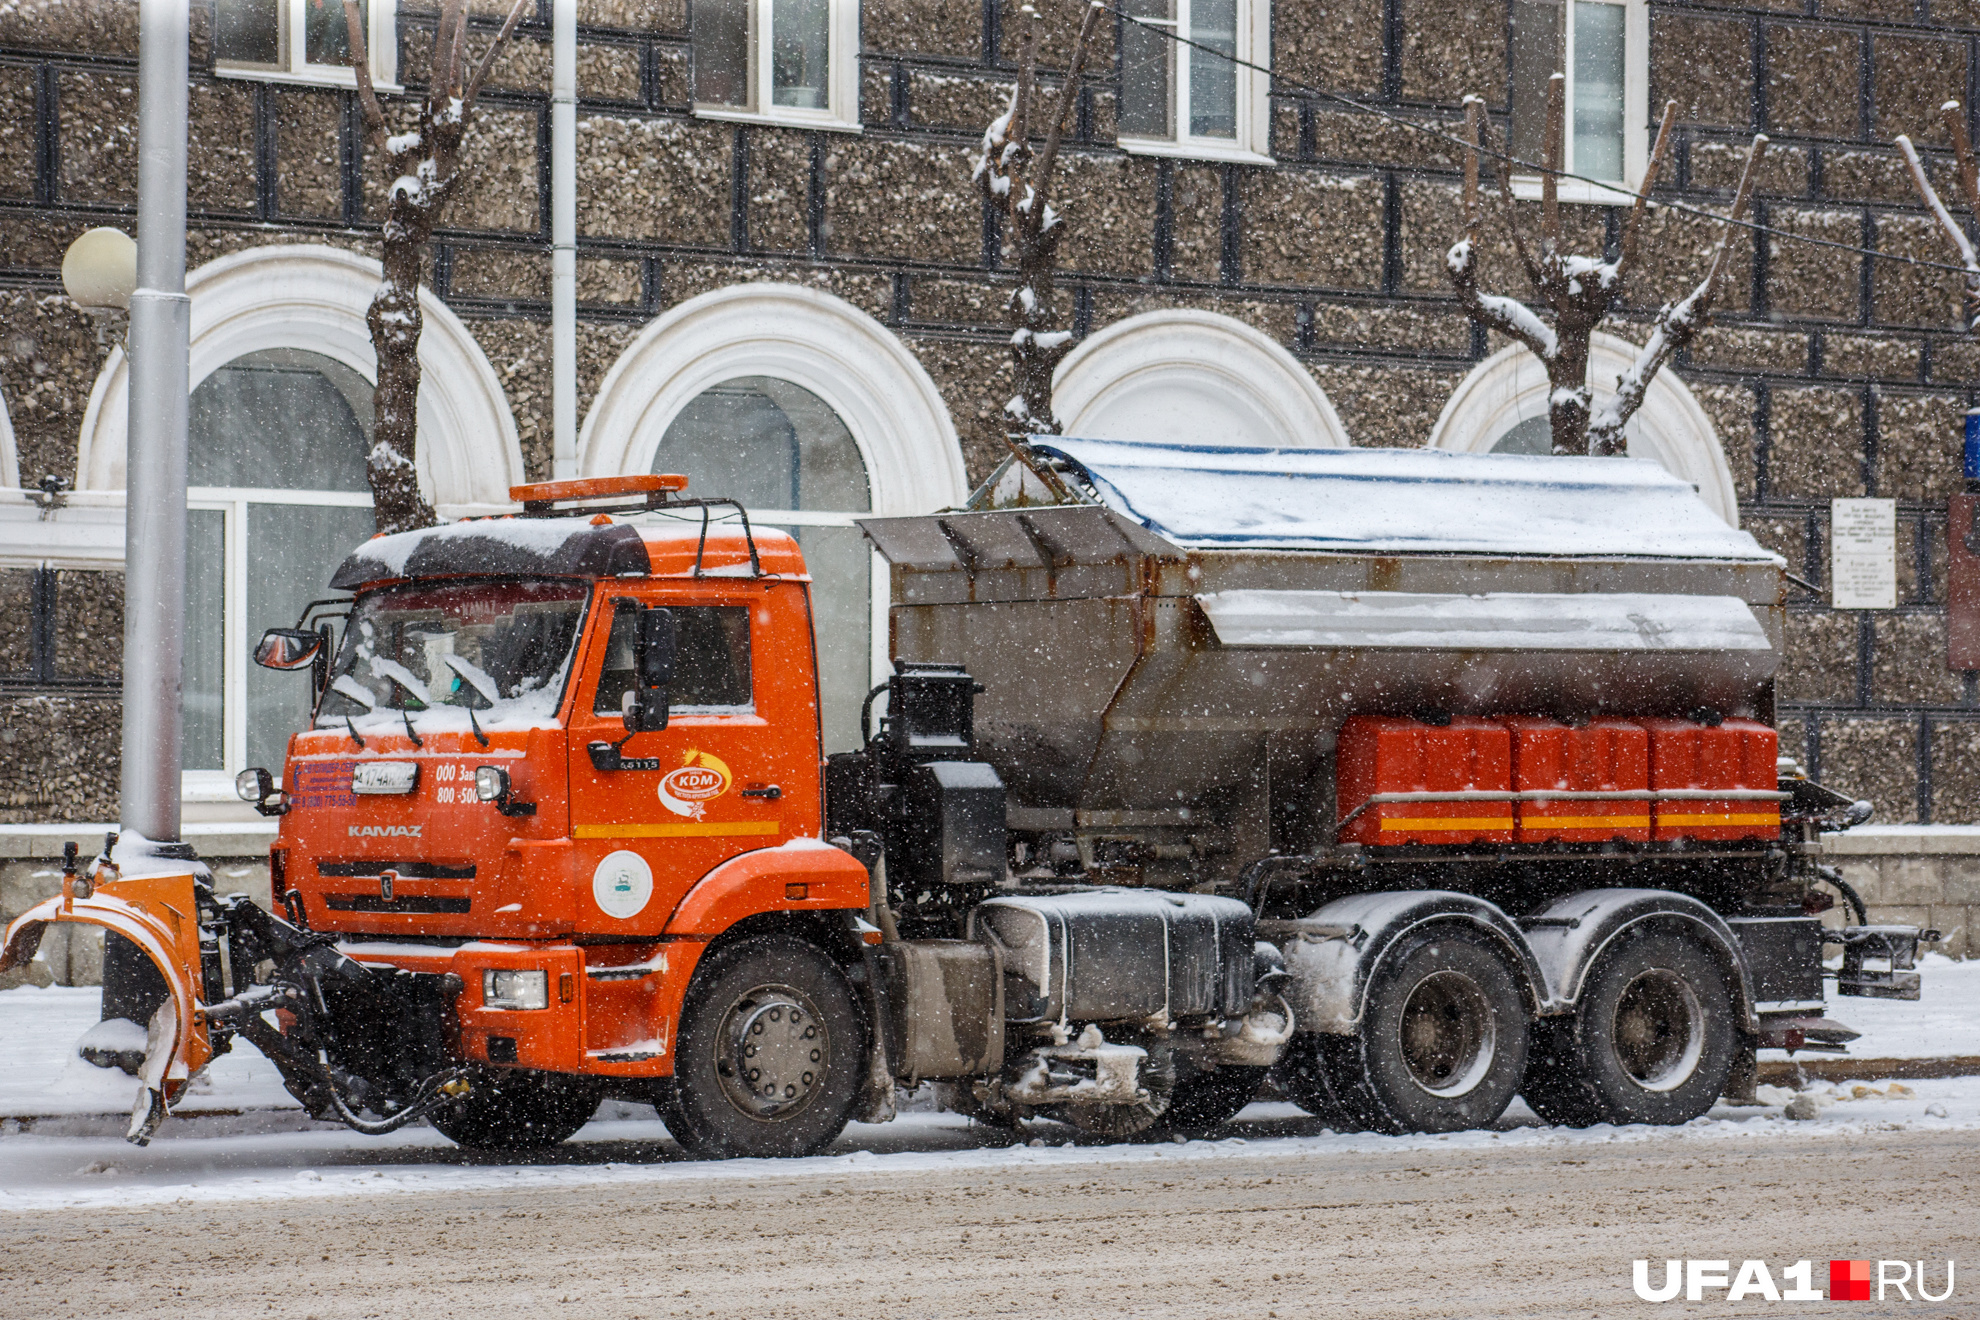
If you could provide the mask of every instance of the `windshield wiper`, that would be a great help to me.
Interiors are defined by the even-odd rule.
[[[472,663],[453,653],[442,656],[443,661],[459,678],[470,697],[463,703],[468,711],[471,729],[482,748],[486,748],[491,744],[479,726],[472,697],[478,695],[492,707],[499,691],[492,678]]]
[[[398,675],[388,671],[381,674],[389,681],[403,690],[406,696],[414,700],[422,700],[422,706],[426,704],[422,699],[423,694]],[[410,708],[402,702],[399,707],[407,734],[415,748],[423,748],[423,741],[416,732],[410,718]],[[375,671],[383,667],[374,664]]]

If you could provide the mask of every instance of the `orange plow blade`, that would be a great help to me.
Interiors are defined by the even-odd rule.
[[[149,1023],[147,1050],[127,1138],[138,1145],[145,1144],[190,1080],[206,1066],[213,1053],[202,1009],[202,957],[193,872],[187,871],[105,879],[93,885],[73,877],[64,880],[63,893],[38,904],[10,923],[0,953],[0,972],[23,964],[33,958],[47,924],[62,922],[96,925],[125,937],[142,949],[162,974],[170,994]]]

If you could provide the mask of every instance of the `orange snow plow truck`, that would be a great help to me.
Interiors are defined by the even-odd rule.
[[[861,750],[824,756],[810,581],[797,542],[669,475],[518,486],[521,513],[371,539],[336,569],[331,600],[261,639],[257,663],[310,674],[315,703],[280,772],[244,771],[241,795],[279,821],[269,903],[220,894],[184,849],[124,836],[8,929],[0,968],[30,958],[48,922],[93,923],[135,943],[164,974],[130,1135],[146,1141],[190,1079],[239,1037],[267,1055],[309,1113],[377,1134],[422,1118],[466,1146],[518,1150],[564,1141],[610,1096],[653,1103],[684,1148],[703,1156],[803,1155],[826,1147],[850,1120],[889,1117],[895,1085],[932,1080],[949,1108],[994,1122],[1049,1115],[1102,1135],[1208,1129],[1237,1114],[1273,1069],[1284,1094],[1343,1128],[1450,1130],[1493,1122],[1518,1091],[1554,1122],[1681,1122],[1746,1086],[1758,1047],[1842,1049],[1852,1032],[1824,1016],[1824,975],[1843,993],[1916,998],[1916,929],[1869,925],[1849,888],[1815,860],[1814,832],[1855,824],[1869,809],[1776,766],[1771,690],[1780,634],[1780,564],[1649,463],[1448,455],[1266,455],[1036,438],[956,513],[864,524],[893,571],[893,676],[868,696]],[[1195,488],[1245,531],[1201,531],[1167,502]],[[1832,891],[1858,907],[1856,925],[1824,926]]]

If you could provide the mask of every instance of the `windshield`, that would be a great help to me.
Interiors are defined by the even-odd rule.
[[[463,727],[471,709],[483,725],[551,719],[561,698],[589,588],[584,582],[504,582],[394,587],[365,595],[354,606],[317,720],[341,723],[385,711],[417,713],[447,706],[457,710]]]

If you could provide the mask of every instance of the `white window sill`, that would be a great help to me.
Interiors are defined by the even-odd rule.
[[[312,67],[299,71],[215,63],[214,72],[217,77],[264,82],[335,88],[349,90],[357,86],[355,72],[341,67]],[[374,89],[381,94],[397,94],[403,91],[403,84],[374,80]]]
[[[1121,136],[1117,140],[1118,147],[1130,154],[1219,162],[1276,166],[1275,158],[1226,141],[1213,139],[1189,138],[1178,140]]]
[[[730,106],[696,103],[692,112],[697,118],[814,130],[853,133],[862,133],[863,127],[857,120],[847,120],[831,112],[782,107],[766,110],[753,110]]]
[[[1636,193],[1620,184],[1612,186],[1573,179],[1560,179],[1556,187],[1559,202],[1608,206],[1633,205]],[[1521,200],[1536,201],[1542,199],[1542,180],[1540,176],[1514,176],[1512,183],[1513,196]]]

